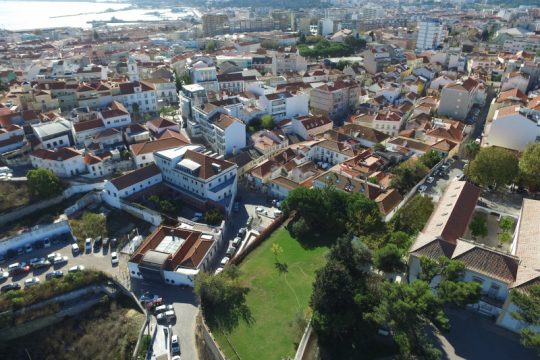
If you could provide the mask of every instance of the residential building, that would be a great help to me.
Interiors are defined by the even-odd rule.
[[[371,44],[362,54],[364,58],[363,65],[367,72],[371,74],[375,74],[383,71],[387,66],[391,64],[391,60],[390,53],[388,49],[385,45],[377,44]]]
[[[188,145],[182,147],[161,151],[154,153],[155,164],[162,170],[164,183],[171,188],[180,193],[193,205],[203,209],[217,207],[228,214],[232,209],[237,190],[237,167],[234,163],[202,153],[204,148],[198,145]]]
[[[297,116],[309,115],[309,97],[308,93],[301,91],[294,93],[284,91],[268,94],[264,94],[259,97],[259,106],[276,121]]]
[[[106,182],[105,187],[102,193],[102,199],[111,206],[117,208],[121,208],[123,200],[141,191],[161,183],[163,179],[159,168],[155,164],[151,164],[118,177]]]
[[[333,123],[330,119],[322,115],[315,116],[309,115],[304,116],[296,117],[291,120],[291,131],[296,134],[300,136],[302,139],[307,140],[311,139],[317,135],[323,134],[327,131],[332,129]]]
[[[227,33],[229,22],[228,16],[224,14],[204,14],[202,17],[202,24],[203,32],[204,36],[212,36]]]
[[[176,137],[171,137],[167,138],[154,140],[138,143],[133,144],[129,147],[132,158],[135,164],[136,168],[141,168],[150,165],[154,163],[154,153],[158,151],[175,148],[181,146],[186,145],[186,142]]]
[[[444,28],[440,20],[429,20],[427,21],[422,21],[418,23],[418,29],[416,45],[416,51],[432,50],[437,49],[443,43],[444,37]]]
[[[313,89],[310,93],[310,108],[315,115],[322,115],[326,116],[339,125],[345,118],[359,103],[360,87],[356,82],[348,80],[344,80],[342,81],[331,82]]]
[[[67,120],[62,118],[58,118],[54,121],[32,125],[32,131],[39,143],[38,148],[48,149],[52,149],[60,147],[71,146],[75,145],[74,137],[72,132],[71,123]]]
[[[51,171],[59,177],[69,177],[78,175],[86,172],[86,166],[81,152],[73,148],[67,147],[62,147],[53,150],[45,149],[38,149],[30,154],[30,159],[33,167],[38,168],[43,168]]]
[[[149,282],[163,282],[167,284],[179,286],[184,285],[193,287],[195,278],[200,271],[209,271],[213,260],[217,254],[222,238],[221,232],[217,230],[203,232],[189,229],[168,227],[161,225],[147,237],[128,261],[128,270],[131,277]]]
[[[196,106],[200,106],[208,101],[206,89],[202,86],[198,84],[184,85],[179,95],[180,110],[182,117],[186,120],[190,120],[193,116],[192,109]]]
[[[146,113],[156,113],[158,109],[157,97],[154,85],[143,81],[134,81],[132,82],[127,82],[118,84],[118,87],[113,88],[112,95],[113,100],[117,101],[123,104],[131,113],[135,112]]]
[[[483,84],[469,77],[466,81],[461,82],[457,82],[444,86],[441,92],[438,110],[438,114],[450,117],[459,120],[465,120],[470,110],[475,103],[479,103],[479,95],[485,94],[485,88]]]

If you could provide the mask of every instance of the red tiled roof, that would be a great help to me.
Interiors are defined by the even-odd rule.
[[[121,190],[145,180],[150,178],[161,173],[156,164],[152,164],[136,170],[129,173],[116,178],[110,181],[118,190]]]

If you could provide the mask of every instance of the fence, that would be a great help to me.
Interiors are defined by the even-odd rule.
[[[61,195],[56,197],[37,202],[24,206],[17,208],[6,213],[0,214],[0,226],[4,226],[5,224],[24,217],[29,215],[37,211],[56,205],[60,203],[64,200],[64,196]]]
[[[295,355],[294,360],[302,360],[304,356],[308,343],[313,332],[313,329],[311,325],[311,320],[310,320],[304,332],[301,340],[297,349],[297,351]]]
[[[121,209],[140,219],[151,223],[156,226],[160,225],[163,220],[162,215],[155,211],[140,205],[136,205],[133,203],[129,203],[121,200]]]
[[[257,247],[273,232],[280,226],[283,224],[286,219],[284,216],[280,216],[274,220],[266,229],[262,230],[258,236],[249,244],[245,247],[242,252],[238,253],[235,257],[231,259],[230,263],[237,265],[252,251]]]
[[[206,324],[202,315],[202,310],[199,309],[199,315],[197,316],[196,329],[196,341],[200,359],[203,360],[226,360],[225,356],[219,347],[212,334],[210,330]]]

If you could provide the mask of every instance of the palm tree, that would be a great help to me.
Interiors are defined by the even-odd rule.
[[[465,154],[470,160],[474,159],[479,152],[480,150],[480,146],[479,142],[475,141],[469,141],[465,146]]]

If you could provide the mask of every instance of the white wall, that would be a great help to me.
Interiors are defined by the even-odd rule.
[[[72,232],[67,219],[59,222],[45,225],[36,225],[31,231],[14,236],[0,241],[0,254],[4,253],[11,249],[22,247],[33,242],[56,236],[65,233]]]
[[[506,116],[501,118],[497,118],[492,121],[487,138],[486,145],[491,146],[497,146],[520,151],[524,150],[527,144],[535,142],[540,133],[540,127],[530,120],[521,115],[517,114],[510,116]]]

